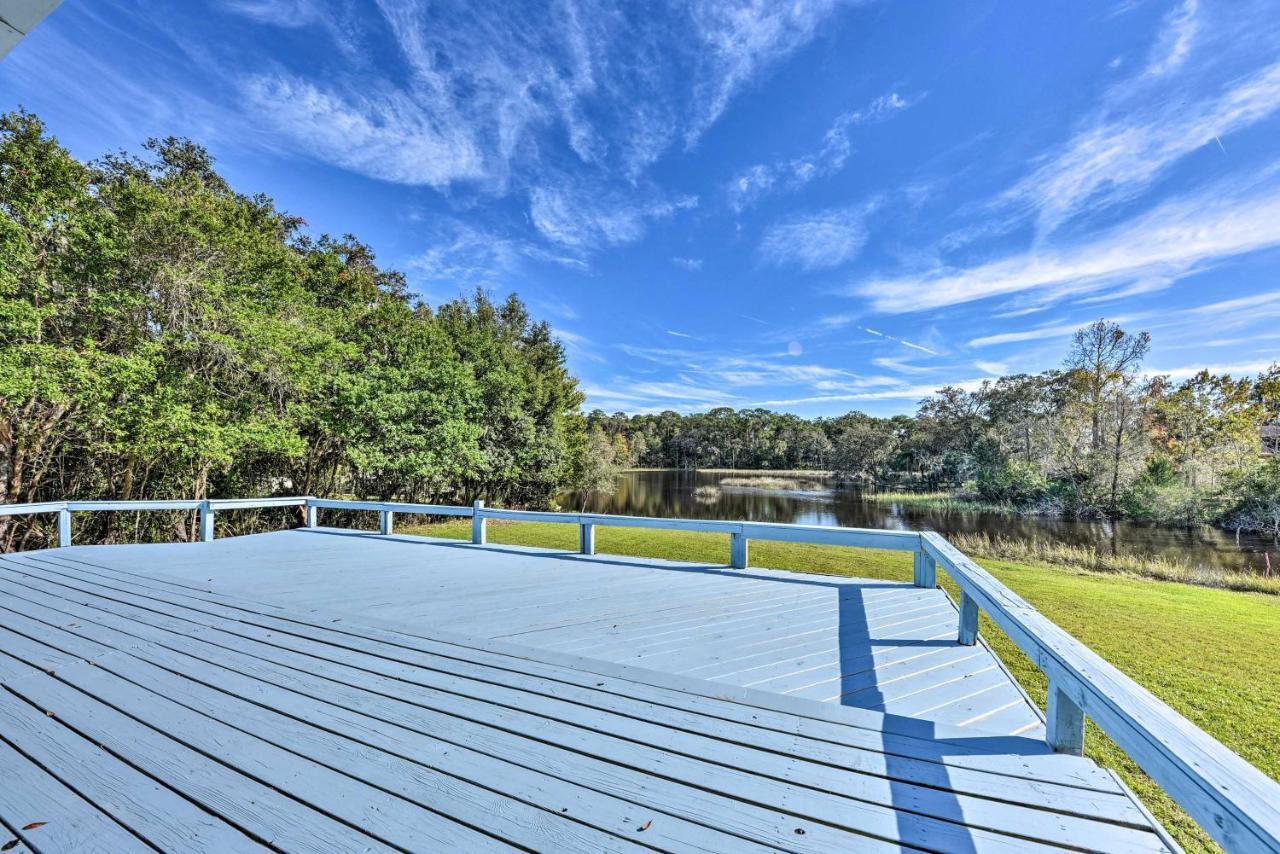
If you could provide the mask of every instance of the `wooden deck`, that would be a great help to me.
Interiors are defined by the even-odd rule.
[[[986,646],[957,644],[957,609],[941,589],[921,589],[911,584],[608,556],[591,556],[529,548],[499,547],[399,535],[389,537],[337,529],[299,529],[198,545],[85,546],[50,553],[110,571],[156,575],[295,609],[310,610],[385,627],[455,632],[478,638],[496,639],[736,685],[999,733],[1044,737],[1043,718]]]
[[[5,833],[36,851],[193,851],[548,850],[851,851],[909,848],[952,851],[1169,850],[1168,839],[1114,776],[1082,758],[1052,753],[1042,740],[940,723],[920,707],[915,718],[830,702],[833,692],[779,691],[805,652],[774,659],[766,690],[748,687],[741,664],[709,669],[714,659],[763,654],[746,623],[781,644],[783,631],[804,626],[831,641],[853,625],[865,628],[835,652],[862,655],[892,615],[931,607],[897,585],[443,543],[412,538],[340,535],[321,529],[172,546],[76,547],[0,557],[0,822]],[[694,654],[711,634],[717,651]],[[878,662],[867,680],[894,672]]]

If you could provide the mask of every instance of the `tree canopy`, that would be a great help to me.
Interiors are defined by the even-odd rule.
[[[0,448],[0,487],[7,503],[51,499],[218,497],[286,492],[456,502],[479,498],[510,504],[545,504],[572,477],[585,447],[580,393],[548,325],[534,320],[517,297],[495,305],[483,292],[433,309],[411,297],[400,274],[379,267],[371,250],[353,237],[307,236],[302,220],[279,210],[268,196],[235,193],[200,146],[182,139],[151,140],[140,155],[116,154],[88,164],[76,160],[28,113],[0,116]],[[5,544],[40,531],[19,526],[4,528]]]

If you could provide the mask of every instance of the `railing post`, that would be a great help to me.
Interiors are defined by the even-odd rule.
[[[475,500],[473,504],[472,539],[473,544],[485,544],[487,540],[486,519],[483,514],[484,504],[484,500]]]
[[[591,523],[582,523],[580,526],[580,553],[586,555],[595,555],[595,525]]]
[[[201,502],[199,510],[199,518],[200,538],[202,542],[211,542],[214,538],[214,533],[215,513],[208,500]]]
[[[72,545],[71,516],[71,511],[67,508],[63,508],[58,511],[58,547],[67,547]]]
[[[317,527],[317,514],[318,508],[308,501],[305,507],[305,526],[308,528],[313,528]]]
[[[379,512],[380,518],[380,535],[389,535],[393,533],[394,517],[394,511],[384,510]]]
[[[1083,755],[1084,743],[1084,724],[1085,716],[1083,710],[1074,702],[1054,683],[1050,681],[1046,713],[1046,741],[1055,752],[1077,755]]]
[[[748,564],[748,539],[745,533],[739,532],[731,533],[731,559],[730,564],[732,568],[742,569],[746,568]]]
[[[936,563],[932,556],[922,549],[914,552],[913,574],[915,586],[930,589],[936,587]]]
[[[962,590],[959,608],[959,620],[958,643],[962,645],[975,645],[978,637],[979,611],[978,603]]]

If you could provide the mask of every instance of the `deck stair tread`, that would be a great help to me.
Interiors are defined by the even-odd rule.
[[[0,828],[33,850],[297,850],[814,851],[855,850],[1168,850],[1167,837],[1116,778],[1087,759],[1051,753],[1039,739],[990,733],[652,669],[513,640],[477,637],[381,617],[365,623],[336,611],[283,605],[227,586],[97,560],[98,553],[68,549],[0,557],[0,774],[13,785],[0,786]]]
[[[959,647],[957,610],[944,592],[903,583],[614,556],[587,556],[544,549],[486,546],[398,534],[389,536],[320,528],[224,539],[190,548],[191,544],[80,546],[58,551],[103,569],[202,585],[226,592],[250,592],[255,600],[393,626],[416,626],[539,647],[811,699],[865,707],[983,731],[1044,737],[1043,716],[987,646]],[[973,667],[958,680],[941,665],[963,659]],[[983,676],[985,690],[975,691],[967,682],[994,667],[1000,672]]]

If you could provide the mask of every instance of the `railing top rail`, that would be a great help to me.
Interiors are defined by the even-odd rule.
[[[541,521],[571,524],[684,530],[747,535],[751,539],[803,542],[907,550],[917,550],[920,546],[919,533],[908,531],[702,519],[684,519],[577,512],[528,511],[486,507],[480,511],[484,518],[517,521]],[[0,505],[0,516],[59,511],[66,508],[75,511],[117,511],[194,510],[206,505],[213,510],[248,509],[288,506],[309,506],[322,509],[347,509],[427,515],[475,516],[474,507],[467,505],[449,505],[320,498],[303,496],[242,499],[99,500]]]
[[[113,501],[109,500],[71,501],[66,502],[67,509],[78,512],[85,511],[122,511],[129,512],[138,511],[193,510],[199,509],[205,502],[197,499],[182,499],[178,500],[127,500]]]
[[[744,535],[752,539],[803,542],[834,545],[850,545],[889,549],[916,550],[920,547],[919,533],[915,532],[824,526],[819,526],[706,519],[686,519],[589,513],[530,511],[483,508],[480,515],[492,519],[519,521],[540,521],[573,524],[681,530]]]
[[[310,506],[325,509],[346,509],[426,515],[445,515],[471,517],[474,513],[472,506],[442,505],[338,499],[307,498],[304,502]]]
[[[286,497],[251,498],[247,499],[211,499],[207,502],[212,510],[234,509],[256,509],[295,506],[305,506],[310,499],[305,496],[291,496]]]
[[[24,515],[57,512],[67,509],[68,503],[64,501],[40,502],[16,504],[0,504],[0,516]]]
[[[923,547],[953,579],[1071,700],[1092,719],[1216,839],[1230,851],[1280,851],[1280,785],[1213,738],[1054,623],[934,531],[922,534]]]

